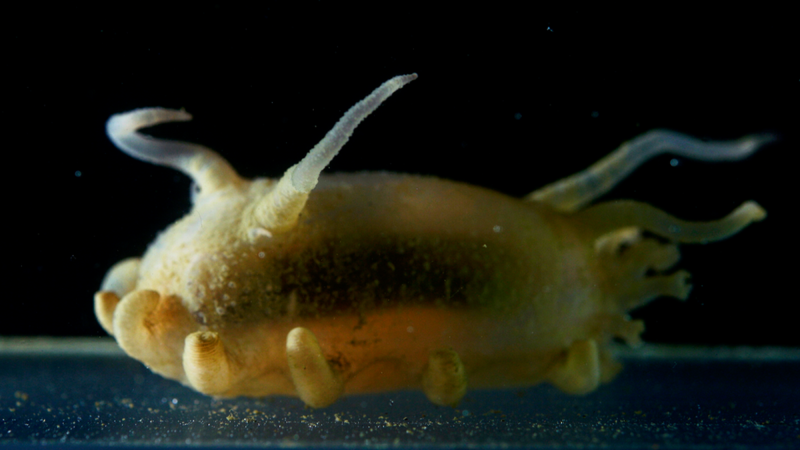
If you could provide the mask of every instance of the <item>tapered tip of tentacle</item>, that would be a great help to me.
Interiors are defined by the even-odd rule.
[[[746,158],[765,145],[778,140],[776,135],[767,133],[750,135],[731,141],[717,141],[705,142],[687,135],[667,130],[652,130],[625,143],[612,153],[585,170],[546,186],[526,196],[526,200],[545,203],[560,211],[567,212],[577,211],[611,189],[638,167],[646,161],[660,154],[669,153],[700,161],[734,161]]]
[[[320,173],[332,160],[348,140],[355,128],[384,101],[397,90],[417,78],[417,73],[395,77],[385,82],[365,98],[349,109],[319,143],[298,163],[297,168],[292,175],[292,183],[298,191],[308,193],[316,186]]]
[[[325,358],[314,334],[306,328],[298,327],[290,331],[287,337],[286,346],[287,358],[290,374],[298,395],[308,406],[315,408],[325,407],[336,401],[343,393],[344,385],[340,375]]]
[[[188,121],[192,120],[192,116],[184,110],[175,110],[158,107],[151,107],[147,108],[142,108],[123,113],[115,114],[110,117],[106,124],[106,133],[113,142],[117,136],[129,133],[161,123],[167,122]]]
[[[747,201],[741,205],[728,215],[720,220],[700,224],[693,226],[686,226],[684,232],[680,233],[676,236],[678,241],[687,243],[691,242],[704,243],[716,241],[724,239],[736,234],[752,223],[761,221],[765,219],[767,215],[766,211],[757,203],[753,201]]]
[[[757,134],[749,135],[739,139],[739,146],[741,149],[742,157],[748,156],[766,145],[776,142],[780,139],[776,134],[768,133],[761,133]]]
[[[106,123],[106,134],[115,146],[131,157],[155,164],[171,166],[180,169],[172,160],[173,156],[164,151],[160,145],[167,141],[157,140],[151,137],[140,134],[138,130],[162,123],[191,120],[192,116],[184,110],[174,110],[157,107],[148,107],[112,115]]]
[[[296,165],[287,170],[275,187],[253,208],[253,214],[256,224],[271,231],[281,231],[293,227],[307,200],[309,194],[317,184],[321,173],[346,143],[356,127],[384,101],[393,93],[411,81],[417,78],[415,74],[394,77],[381,85],[365,98],[349,109],[319,143]]]
[[[730,216],[739,218],[739,220],[751,222],[758,222],[764,220],[767,216],[766,210],[754,201],[747,201],[738,207]]]
[[[231,387],[231,370],[228,356],[218,333],[209,331],[199,331],[190,334],[186,337],[183,358],[183,365],[186,376],[190,384],[198,391],[207,395],[222,395]]]

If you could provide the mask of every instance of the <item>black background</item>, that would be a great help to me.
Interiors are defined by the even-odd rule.
[[[193,123],[155,127],[152,134],[202,143],[222,153],[243,176],[277,176],[301,158],[352,104],[394,75],[417,71],[420,78],[396,94],[362,125],[328,170],[335,171],[382,170],[433,175],[481,185],[518,197],[584,168],[632,137],[653,128],[667,128],[710,139],[731,139],[755,132],[776,132],[783,138],[742,163],[710,164],[682,160],[673,168],[667,155],[649,162],[606,197],[641,199],[685,219],[704,220],[722,217],[745,200],[756,200],[768,210],[768,219],[721,243],[683,247],[682,266],[693,274],[694,291],[686,304],[663,298],[633,313],[647,320],[646,340],[671,343],[800,345],[796,323],[796,208],[798,96],[797,33],[787,11],[620,10],[568,12],[498,4],[444,7],[394,3],[359,7],[327,1],[279,6],[227,6],[198,3],[182,8],[141,4],[85,9],[10,10],[3,20],[3,130],[6,244],[3,254],[4,278],[0,335],[103,336],[92,312],[92,297],[108,267],[120,259],[142,253],[157,233],[189,210],[189,180],[177,172],[135,161],[114,148],[104,135],[104,122],[110,114],[144,106],[184,107],[196,117]]]

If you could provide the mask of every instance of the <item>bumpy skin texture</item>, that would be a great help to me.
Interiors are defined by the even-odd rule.
[[[661,295],[685,299],[690,291],[685,271],[670,271],[679,258],[677,243],[723,239],[765,215],[761,207],[749,201],[719,222],[685,223],[641,202],[616,201],[583,208],[651,156],[667,151],[702,160],[730,160],[745,157],[771,138],[757,135],[726,143],[706,143],[669,131],[653,131],[633,140],[587,170],[539,190],[522,200],[478,187],[430,177],[382,173],[319,175],[360,121],[392,93],[417,76],[409,75],[392,79],[354,106],[312,152],[280,180],[242,180],[221,156],[199,145],[152,139],[136,130],[161,122],[190,119],[186,112],[151,108],[113,116],[106,127],[113,142],[131,156],[183,170],[199,184],[192,211],[163,232],[140,259],[124,260],[110,270],[94,300],[98,320],[126,352],[160,374],[214,397],[296,395],[313,408],[326,406],[344,394],[422,387],[430,400],[439,405],[456,405],[468,388],[530,385],[547,380],[569,393],[589,393],[620,370],[605,348],[614,336],[636,344],[644,324],[628,319],[627,311]],[[645,237],[643,230],[661,236],[661,240]]]

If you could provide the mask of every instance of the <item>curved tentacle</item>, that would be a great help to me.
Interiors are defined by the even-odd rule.
[[[111,116],[106,124],[106,132],[110,140],[121,150],[132,157],[155,164],[171,167],[190,176],[200,188],[201,195],[210,193],[231,184],[238,184],[242,180],[227,161],[214,151],[198,144],[154,138],[140,133],[140,129],[163,123],[179,121],[188,121],[192,119],[191,115],[185,111],[155,107],[139,109]]]
[[[591,224],[591,228],[595,236],[601,236],[616,229],[634,226],[646,230],[675,242],[688,243],[703,243],[721,240],[736,234],[751,223],[763,220],[766,216],[766,211],[754,201],[745,202],[728,215],[719,220],[704,222],[693,222],[680,220],[648,204],[630,200],[619,200],[599,204],[591,207],[575,215],[576,222],[584,224]]]
[[[734,141],[716,142],[704,142],[697,139],[680,133],[664,130],[653,130],[623,144],[616,150],[583,171],[548,185],[526,196],[525,200],[544,203],[561,212],[575,212],[607,192],[642,164],[652,158],[665,153],[670,153],[699,161],[734,161],[746,158],[764,145],[776,140],[776,136],[767,134],[746,136]]]

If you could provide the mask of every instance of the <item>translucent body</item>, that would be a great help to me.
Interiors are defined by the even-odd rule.
[[[677,242],[703,242],[727,237],[765,214],[759,206],[750,201],[719,222],[683,223],[648,205],[625,200],[582,209],[646,159],[667,149],[699,160],[740,159],[768,141],[768,137],[749,137],[735,142],[706,144],[674,132],[656,131],[634,140],[586,171],[535,192],[522,201],[479,187],[428,177],[382,173],[319,175],[359,122],[391,94],[416,76],[394,77],[352,108],[313,151],[279,180],[242,180],[220,155],[198,145],[156,140],[138,133],[137,129],[164,121],[190,119],[187,113],[153,108],[118,115],[109,120],[108,135],[123,151],[145,160],[178,168],[193,177],[200,188],[192,212],[161,234],[141,259],[126,259],[111,269],[94,300],[98,319],[125,351],[159,373],[213,396],[296,394],[312,407],[326,406],[343,394],[421,387],[436,404],[455,405],[468,387],[524,386],[548,380],[569,393],[588,393],[619,370],[605,348],[615,335],[635,344],[644,324],[628,320],[627,311],[660,295],[684,298],[690,293],[685,271],[668,272],[679,259]],[[662,236],[663,241],[643,237],[642,230]]]

